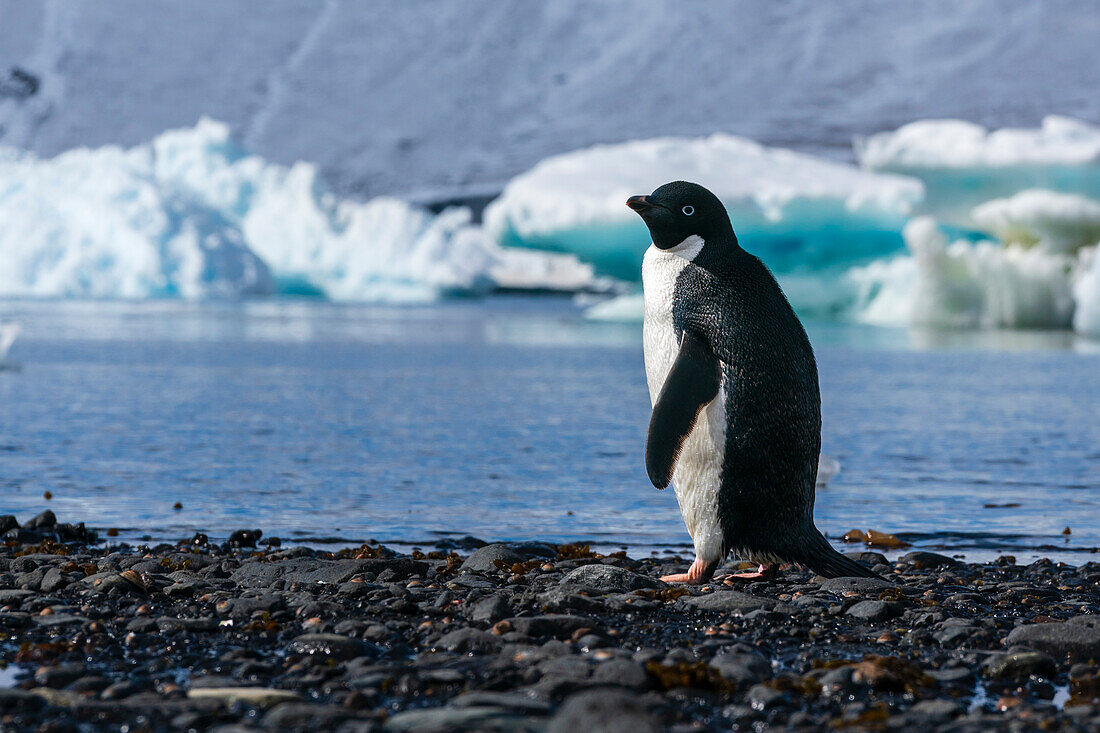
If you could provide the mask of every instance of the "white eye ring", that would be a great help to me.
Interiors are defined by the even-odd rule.
[[[689,205],[682,207],[682,213],[687,216],[691,216],[694,212],[694,208]]]

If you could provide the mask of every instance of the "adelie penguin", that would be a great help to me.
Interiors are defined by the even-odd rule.
[[[708,581],[729,552],[759,564],[759,571],[731,576],[748,579],[770,576],[778,563],[794,563],[828,577],[877,575],[833,549],[812,522],[820,445],[820,398],[815,358],[806,333],[769,269],[757,258],[740,247],[724,205],[711,191],[692,183],[672,181],[647,196],[632,196],[626,204],[641,216],[653,237],[643,261],[645,367],[653,408],[646,445],[646,467],[653,484],[662,490],[672,483],[697,556],[687,573],[663,577],[664,581],[698,583]]]

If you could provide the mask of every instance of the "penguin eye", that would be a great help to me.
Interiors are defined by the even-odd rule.
[[[694,208],[689,205],[682,207],[682,213],[687,216],[691,216],[694,212]]]

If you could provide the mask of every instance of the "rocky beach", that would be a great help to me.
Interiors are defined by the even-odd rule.
[[[852,553],[886,579],[824,578],[786,568],[774,580],[733,587],[718,582],[696,588],[665,585],[657,577],[687,567],[690,557],[593,553],[586,544],[488,543],[469,537],[401,554],[374,542],[333,551],[286,545],[258,530],[239,530],[222,543],[198,534],[173,544],[134,547],[78,525],[62,523],[49,511],[33,518],[0,517],[0,728],[7,731],[178,730],[498,731],[667,730],[1096,730],[1100,725],[1100,562],[1074,566],[1042,560],[1023,566],[1008,556],[980,565],[920,550],[890,559],[874,550]]]

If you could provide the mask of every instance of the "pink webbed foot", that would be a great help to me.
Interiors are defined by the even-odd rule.
[[[703,561],[697,557],[690,567],[687,573],[675,574],[667,575],[660,578],[663,582],[672,583],[702,584],[710,580],[717,563],[715,562],[708,563]]]
[[[740,582],[756,582],[769,580],[775,577],[779,566],[772,564],[760,564],[757,570],[727,575],[716,579],[730,585]]]

